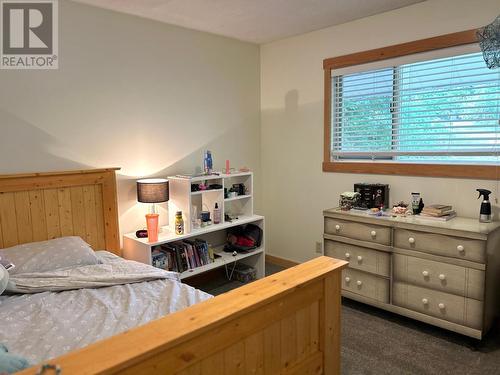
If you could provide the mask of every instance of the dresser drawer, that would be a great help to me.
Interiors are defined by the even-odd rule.
[[[406,255],[394,254],[394,259],[393,275],[395,281],[401,281],[428,288],[480,300],[484,300],[484,288],[485,278],[484,271],[433,261],[428,260]]]
[[[398,248],[408,249],[431,253],[444,256],[468,260],[480,263],[485,263],[485,241],[469,239],[458,237],[414,231],[403,229],[396,229],[394,235],[394,246]]]
[[[327,234],[337,235],[365,241],[377,243],[385,245],[390,245],[391,237],[391,228],[376,225],[349,221],[333,218],[325,217],[324,226],[324,232]]]
[[[352,245],[330,240],[325,240],[325,255],[338,259],[342,259],[349,262],[349,267],[352,268],[388,277],[390,273],[390,257],[389,253]]]
[[[373,299],[380,302],[387,303],[389,302],[389,280],[384,278],[348,268],[342,271],[342,289],[366,297]]]
[[[445,320],[462,325],[477,329],[482,329],[483,317],[483,302],[468,298],[454,295],[395,281],[393,285],[393,304],[402,307],[419,312]]]

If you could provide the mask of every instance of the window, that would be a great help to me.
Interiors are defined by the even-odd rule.
[[[500,141],[500,71],[490,70],[486,67],[481,52],[408,64],[383,69],[332,77],[332,95],[334,102],[332,113],[332,158],[364,158],[379,159],[387,158],[404,161],[451,162],[496,162]]]
[[[488,69],[477,46],[470,44],[469,38],[464,38],[468,43],[456,43],[449,48],[444,42],[442,48],[423,48],[415,54],[415,46],[429,40],[413,42],[400,46],[409,46],[414,55],[401,53],[399,48],[392,48],[394,59],[390,48],[366,52],[367,56],[384,56],[377,59],[362,59],[353,55],[325,60],[334,60],[333,64],[325,67],[325,88],[325,117],[325,137],[325,162],[327,171],[351,171],[347,163],[352,165],[352,171],[399,174],[413,173],[398,173],[404,163],[406,170],[420,163],[418,171],[431,170],[433,165],[450,165],[455,172],[451,176],[476,177],[468,175],[467,165],[496,166],[500,160],[500,70]],[[335,64],[345,60],[352,61],[354,56],[361,60],[358,64],[345,64],[336,69]],[[434,173],[418,173],[426,176]],[[380,54],[372,53],[383,50]],[[468,45],[457,48],[461,44]]]

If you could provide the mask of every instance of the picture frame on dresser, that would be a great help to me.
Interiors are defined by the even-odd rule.
[[[500,257],[495,250],[500,246],[500,222],[480,223],[475,219],[458,217],[446,222],[428,221],[414,217],[371,217],[359,211],[344,211],[336,208],[324,210],[324,255],[349,261],[348,267],[342,271],[342,296],[481,340],[492,326],[499,313],[500,298],[495,291],[500,285]]]

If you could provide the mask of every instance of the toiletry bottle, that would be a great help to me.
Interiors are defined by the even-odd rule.
[[[181,235],[184,234],[184,222],[182,216],[182,211],[178,211],[176,212],[175,221],[175,232],[177,235]]]
[[[218,203],[215,203],[215,207],[213,213],[214,220],[214,224],[219,224],[221,220],[221,211],[219,207],[218,208]]]
[[[489,195],[492,192],[486,189],[476,189],[479,193],[478,200],[482,195],[484,198],[481,204],[480,210],[479,221],[482,222],[487,223],[492,222],[491,208],[491,204],[489,200]]]
[[[212,172],[213,167],[213,163],[212,158],[211,151],[207,150],[205,153],[204,162],[204,172],[206,175],[210,175]]]
[[[420,197],[420,193],[414,192],[412,192],[411,195],[411,201],[412,211],[414,215],[416,215],[420,213],[419,211],[419,207],[421,198]]]
[[[203,159],[203,171],[206,176],[208,173],[208,151],[205,151]]]
[[[207,151],[208,157],[208,166],[209,174],[211,174],[213,170],[213,163],[211,151]]]

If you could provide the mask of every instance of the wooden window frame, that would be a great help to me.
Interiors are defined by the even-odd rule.
[[[477,43],[476,28],[466,31],[458,32],[396,45],[330,58],[323,60],[324,78],[324,155],[322,167],[324,172],[352,173],[398,175],[437,177],[445,177],[486,179],[499,180],[499,168],[495,165],[467,164],[431,164],[409,163],[361,162],[332,161],[330,156],[331,148],[331,82],[332,70],[414,54],[475,43]]]

